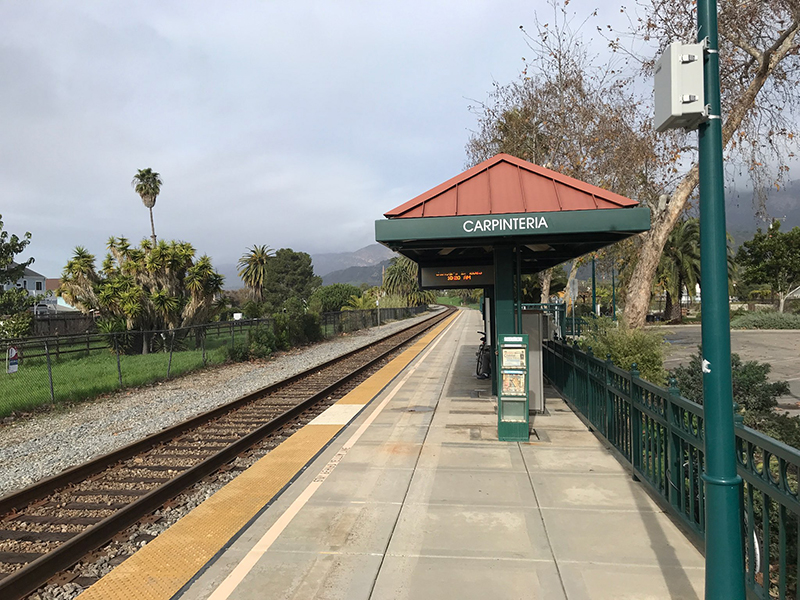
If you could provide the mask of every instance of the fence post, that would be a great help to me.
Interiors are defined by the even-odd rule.
[[[90,355],[90,343],[89,334],[87,330],[86,337],[86,345],[87,357],[91,356]]]
[[[611,385],[612,381],[610,368],[613,364],[610,353],[607,353],[604,365],[605,396],[606,410],[606,430],[605,434],[615,447],[618,446],[616,436],[614,416],[614,407],[612,399]]]
[[[169,379],[171,371],[171,366],[173,355],[175,335],[175,330],[172,330],[172,334],[171,338],[169,358],[168,364],[167,375],[167,379]]]
[[[639,481],[636,471],[641,469],[641,415],[636,405],[637,401],[636,385],[634,379],[639,378],[640,374],[637,363],[632,363],[630,373],[629,371],[630,395],[631,442],[631,463],[633,467],[633,481]]]
[[[46,355],[48,370],[49,381],[51,401],[55,405],[54,387],[53,380],[51,363],[51,359],[48,345],[45,339],[44,344]]]
[[[589,431],[593,431],[595,427],[596,415],[597,408],[595,400],[594,387],[592,384],[591,367],[593,356],[592,346],[588,346],[586,353],[586,382],[587,416],[590,424]]]
[[[668,469],[667,473],[668,491],[668,498],[671,505],[677,509],[680,509],[679,487],[677,486],[678,477],[683,478],[682,468],[681,470],[682,460],[681,443],[676,431],[680,426],[680,410],[674,400],[680,396],[680,392],[677,386],[677,381],[673,376],[669,380],[669,390],[668,433],[669,437],[668,454]]]
[[[202,354],[203,366],[206,366],[207,362],[206,349],[206,343],[207,331],[204,327],[201,340],[202,348]]]
[[[114,344],[114,348],[116,356],[117,365],[118,373],[118,381],[121,389],[123,385],[122,383],[121,366],[120,355],[118,343],[117,333],[112,334]]]
[[[233,351],[235,344],[235,333],[234,331],[235,321],[231,321],[230,323],[231,335],[231,350]]]

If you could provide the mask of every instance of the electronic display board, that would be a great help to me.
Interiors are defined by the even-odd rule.
[[[425,289],[472,288],[490,286],[494,285],[494,266],[477,266],[424,267],[419,268],[420,278],[420,288]]]

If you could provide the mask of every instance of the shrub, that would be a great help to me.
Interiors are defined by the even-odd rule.
[[[738,329],[800,329],[800,315],[774,312],[756,312],[738,316],[731,321],[731,328]]]
[[[786,381],[768,382],[768,375],[771,370],[771,364],[754,361],[743,362],[738,354],[732,352],[731,356],[733,399],[745,413],[758,413],[769,412],[776,406],[778,397],[789,393],[789,385]],[[676,378],[681,395],[687,399],[703,405],[702,362],[702,354],[699,348],[697,353],[692,356],[688,365],[677,367],[671,371],[671,375]]]
[[[3,318],[0,321],[0,338],[21,338],[30,334],[32,330],[32,316],[27,312],[22,312]]]
[[[277,343],[273,329],[269,324],[259,324],[248,332],[247,342],[248,358],[265,358],[275,351]]]
[[[276,345],[278,349],[286,350],[293,346],[305,344],[322,339],[322,334],[318,315],[311,313],[306,313],[303,301],[296,297],[292,297],[284,303],[283,311],[273,315],[274,332],[276,341]]]
[[[666,381],[667,372],[662,365],[669,346],[665,341],[663,333],[656,331],[627,328],[605,316],[589,320],[580,344],[583,349],[591,348],[595,357],[606,358],[608,354],[615,365],[629,371],[633,363],[636,363],[642,379],[657,385],[663,385]]]
[[[120,316],[108,316],[98,319],[96,322],[98,332],[108,334],[117,334],[113,336],[110,335],[105,338],[106,343],[112,352],[117,352],[121,354],[127,354],[132,351],[133,343],[133,337],[127,329],[127,325],[125,319]]]
[[[249,359],[249,349],[247,345],[235,345],[227,348],[228,358],[232,361],[237,362],[241,362],[245,361]]]

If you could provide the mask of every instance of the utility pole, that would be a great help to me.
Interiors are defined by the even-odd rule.
[[[736,469],[730,346],[730,322],[729,311],[722,133],[716,0],[698,0],[698,42],[706,44],[704,55],[704,88],[708,119],[699,125],[699,173],[702,291],[702,339],[706,469],[703,477],[706,493],[706,566],[705,599],[745,600],[745,592],[740,497],[742,482]]]

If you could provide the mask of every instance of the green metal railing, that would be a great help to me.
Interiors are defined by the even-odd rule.
[[[563,341],[547,340],[544,344],[544,372],[549,381],[564,398],[631,466],[634,478],[645,484],[688,529],[699,543],[705,543],[705,488],[701,477],[705,466],[703,406],[682,398],[674,383],[668,390],[642,380],[636,370],[627,371]],[[741,424],[736,424],[736,455],[738,472],[744,482],[740,497],[744,516],[741,529],[744,543],[744,558],[748,590],[757,598],[800,598],[797,579],[800,568],[798,517],[800,513],[800,451]]]

